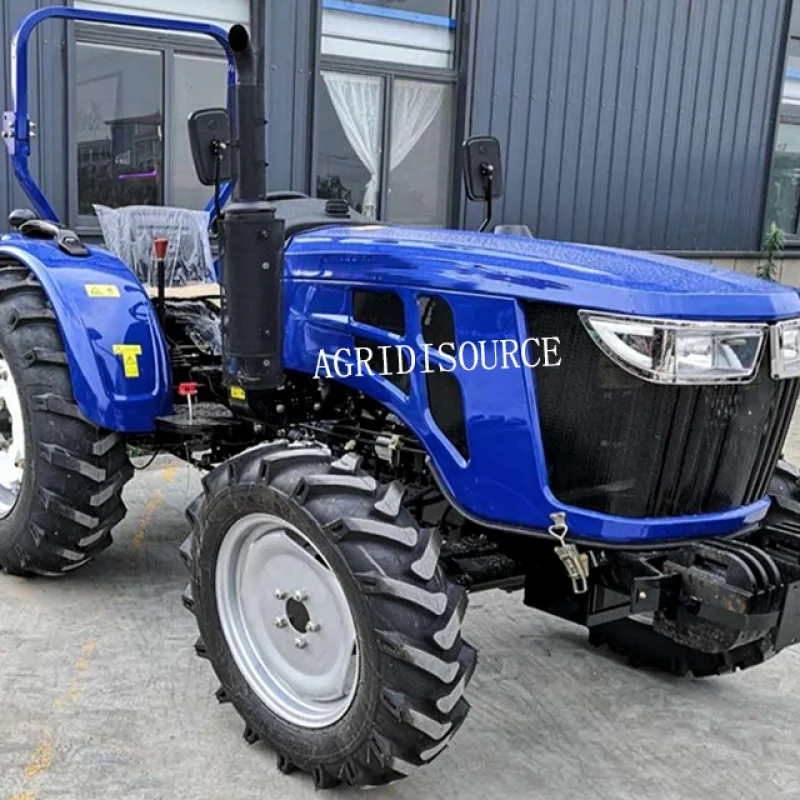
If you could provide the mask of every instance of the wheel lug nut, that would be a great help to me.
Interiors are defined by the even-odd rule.
[[[320,629],[320,625],[321,624],[309,621],[305,627],[306,632],[318,632]]]
[[[299,649],[304,649],[307,645],[307,640],[303,637],[297,637],[294,641],[294,645]]]
[[[282,600],[286,599],[288,593],[284,590],[279,588],[275,590],[275,596],[278,600]]]
[[[274,620],[274,625],[278,628],[284,628],[288,625],[288,621],[286,617],[276,617]]]
[[[308,598],[308,593],[304,590],[299,590],[295,592],[293,597],[295,601],[300,602],[300,603],[305,602]]]

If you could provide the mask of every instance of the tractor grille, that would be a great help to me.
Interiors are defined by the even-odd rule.
[[[529,337],[560,336],[561,366],[535,368],[536,398],[551,490],[560,500],[571,505],[625,517],[663,517],[713,512],[751,503],[765,496],[785,439],[798,396],[799,380],[773,381],[770,374],[768,353],[764,353],[756,379],[748,385],[670,386],[647,383],[619,368],[593,343],[573,308],[532,302],[525,307]]]

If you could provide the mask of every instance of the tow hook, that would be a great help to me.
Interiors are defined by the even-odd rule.
[[[549,515],[553,523],[548,529],[548,533],[558,540],[559,544],[553,550],[562,562],[572,585],[573,593],[579,595],[588,592],[589,562],[588,554],[580,554],[575,544],[565,542],[569,530],[564,512],[558,512]]]

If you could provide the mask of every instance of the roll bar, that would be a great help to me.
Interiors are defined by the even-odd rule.
[[[30,172],[29,161],[35,125],[29,118],[28,75],[28,62],[29,40],[35,28],[48,18],[107,24],[210,36],[224,48],[228,62],[228,108],[232,118],[233,89],[236,79],[236,62],[228,41],[228,33],[220,27],[210,24],[127,14],[77,9],[72,7],[49,6],[35,11],[25,17],[18,26],[12,41],[11,54],[12,110],[3,113],[2,137],[9,152],[16,178],[41,218],[59,222],[58,216],[47,198]],[[230,197],[232,186],[226,183],[221,190],[221,205]],[[215,216],[213,197],[205,209]]]

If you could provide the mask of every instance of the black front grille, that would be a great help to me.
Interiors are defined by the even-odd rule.
[[[768,353],[764,352],[756,379],[746,385],[671,386],[648,383],[619,368],[591,341],[574,308],[533,302],[525,306],[529,337],[560,336],[561,366],[535,368],[537,404],[551,490],[564,503],[624,517],[660,517],[712,512],[752,503],[765,495],[785,439],[800,389],[799,380],[774,381],[770,375]]]

